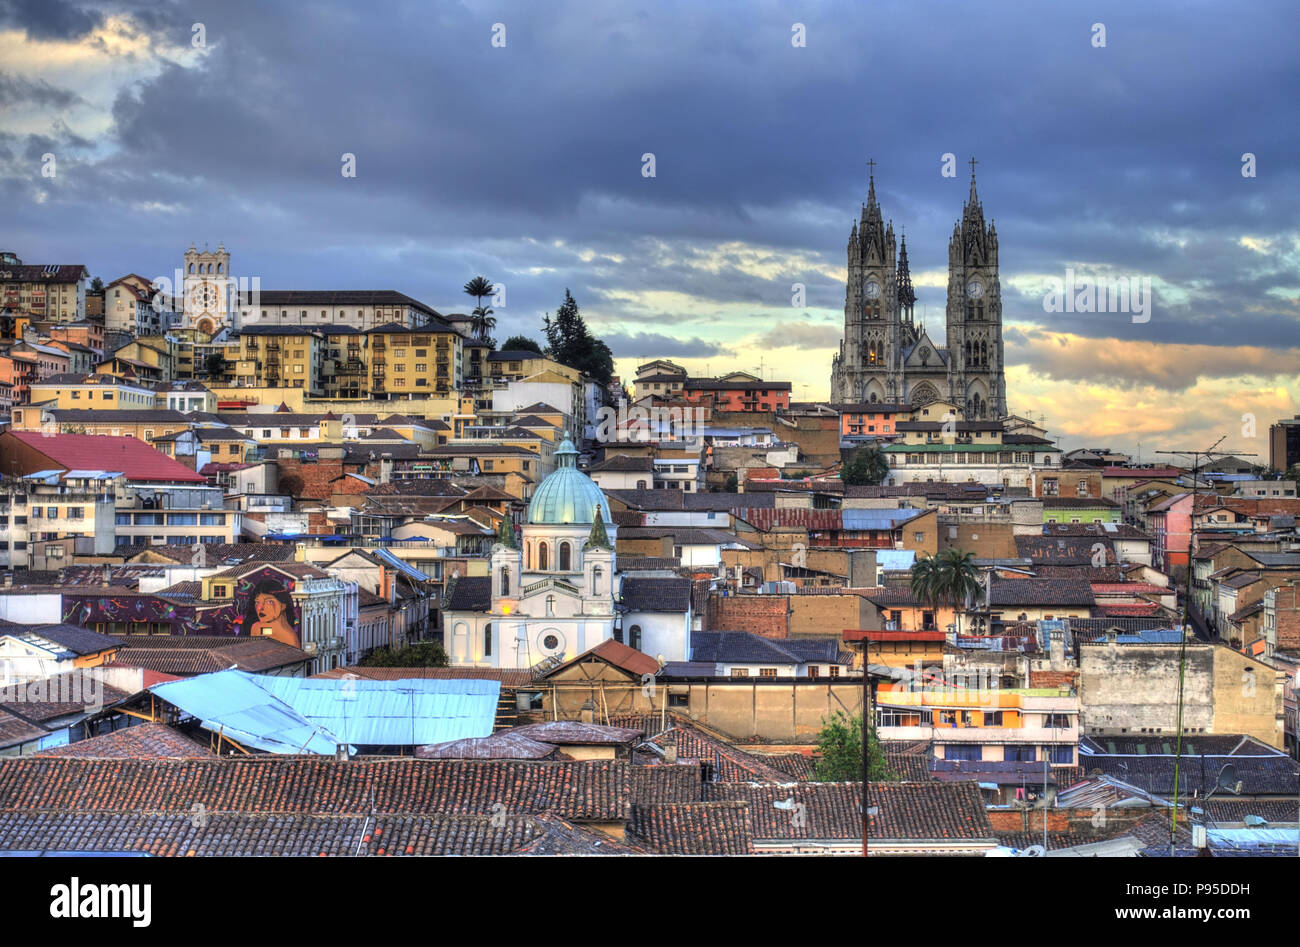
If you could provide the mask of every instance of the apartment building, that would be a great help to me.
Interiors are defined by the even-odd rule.
[[[29,312],[36,318],[59,322],[73,322],[83,320],[86,315],[86,292],[90,275],[85,265],[25,264],[12,252],[0,252],[0,305],[11,310]]]

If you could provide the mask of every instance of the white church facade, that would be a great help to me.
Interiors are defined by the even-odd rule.
[[[689,660],[692,619],[689,578],[625,575],[618,572],[615,549],[617,532],[606,497],[594,481],[576,467],[577,452],[567,434],[554,454],[557,469],[538,486],[529,504],[527,519],[517,540],[507,527],[492,551],[489,577],[458,578],[450,589],[443,617],[444,646],[453,665],[525,670],[546,661],[567,661],[612,638],[665,661]]]

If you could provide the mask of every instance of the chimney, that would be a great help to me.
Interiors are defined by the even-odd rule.
[[[580,713],[580,719],[583,723],[594,724],[594,719],[595,704],[592,699],[588,699],[582,705]]]
[[[348,746],[345,744],[337,744],[336,746],[334,758],[336,762],[347,762],[349,759]]]
[[[6,572],[4,578],[4,588],[11,588],[13,584],[13,572]]]
[[[387,484],[391,482],[393,471],[393,460],[391,454],[386,453],[381,456],[380,467],[380,484]]]
[[[671,735],[665,741],[663,746],[665,763],[670,764],[676,764],[678,760],[678,748],[675,735]]]

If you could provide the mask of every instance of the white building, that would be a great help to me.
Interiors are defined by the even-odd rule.
[[[669,660],[684,660],[689,652],[690,616],[689,579],[639,577],[623,601],[623,577],[617,573],[615,549],[617,533],[605,495],[589,477],[576,468],[577,451],[566,434],[555,454],[558,468],[536,488],[519,541],[499,542],[492,548],[490,577],[459,579],[450,592],[444,620],[444,643],[453,664],[505,668],[528,668],[545,661],[566,661],[609,639],[619,640]]]

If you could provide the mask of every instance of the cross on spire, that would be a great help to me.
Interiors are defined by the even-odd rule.
[[[869,176],[874,176],[874,167],[877,163],[873,159],[869,159],[867,163],[868,163],[869,167]]]
[[[972,177],[976,176],[975,175],[975,165],[978,163],[977,160],[972,157],[969,162],[972,168]]]

